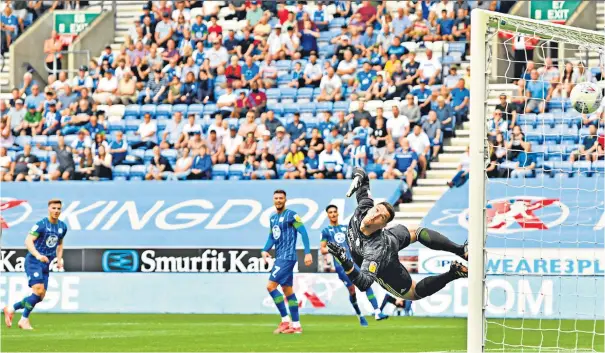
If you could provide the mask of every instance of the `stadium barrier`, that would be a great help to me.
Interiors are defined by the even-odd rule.
[[[264,288],[269,274],[234,274],[230,275],[210,274],[152,274],[57,273],[51,275],[46,299],[36,307],[36,312],[75,313],[192,313],[215,314],[276,314],[273,301]],[[487,313],[488,317],[517,317],[551,319],[559,318],[574,319],[604,319],[603,292],[605,283],[603,277],[591,276],[581,277],[578,282],[572,277],[554,277],[546,279],[518,276],[494,277],[488,279],[491,304]],[[349,315],[353,314],[348,298],[348,292],[335,274],[296,274],[294,283],[302,314],[318,314]],[[434,296],[415,302],[413,307],[415,316],[465,317],[467,309],[467,280],[460,280],[451,283]],[[0,280],[0,305],[17,301],[30,292],[25,276],[15,273],[6,273]],[[371,314],[373,308],[363,295],[359,295],[361,307],[365,314]],[[588,300],[577,292],[579,288],[599,299]],[[372,287],[380,299],[384,294],[384,290],[376,284]],[[132,296],[132,288],[142,290],[146,295]],[[412,275],[415,280],[420,280],[423,275]],[[561,295],[552,295],[556,291],[562,291]]]

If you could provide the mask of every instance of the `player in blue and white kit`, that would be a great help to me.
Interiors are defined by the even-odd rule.
[[[28,285],[32,288],[33,293],[29,296],[11,306],[4,307],[5,323],[9,329],[12,325],[12,318],[16,310],[24,309],[22,317],[18,323],[18,327],[22,329],[29,330],[33,329],[29,321],[29,316],[35,305],[43,300],[48,287],[49,269],[50,264],[56,257],[57,269],[63,268],[63,240],[67,232],[67,227],[65,223],[59,220],[62,208],[62,202],[57,199],[53,199],[48,202],[48,216],[35,224],[31,229],[25,241],[28,252],[25,258],[25,271],[29,281]]]
[[[305,254],[304,262],[307,267],[313,263],[309,242],[308,234],[299,216],[293,211],[285,208],[286,200],[286,192],[282,190],[276,190],[273,195],[273,202],[277,212],[270,219],[270,230],[268,239],[261,254],[265,261],[272,256],[267,252],[275,245],[275,261],[266,287],[281,315],[282,321],[273,333],[303,333],[299,320],[298,301],[293,289],[293,274],[297,259],[296,247],[297,239],[297,233],[301,234]],[[291,324],[282,293],[276,288],[280,285],[286,297],[291,317]]]
[[[335,243],[346,249],[349,257],[351,256],[348,245],[346,241],[347,226],[338,224],[339,215],[337,206],[333,205],[328,205],[326,211],[330,224],[321,231],[320,251],[324,255],[328,254],[327,242]],[[361,326],[368,326],[368,322],[362,314],[357,302],[355,286],[348,277],[345,271],[335,257],[334,265],[339,278],[345,285],[349,291],[350,301],[359,319]],[[376,321],[388,318],[388,316],[384,315],[379,308],[372,288],[367,288],[366,293],[367,297],[373,307]]]

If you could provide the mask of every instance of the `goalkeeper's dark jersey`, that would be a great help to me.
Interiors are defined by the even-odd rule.
[[[394,296],[401,297],[410,289],[411,279],[405,268],[399,261],[398,251],[410,244],[410,236],[406,227],[398,225],[377,231],[369,236],[364,235],[360,229],[361,223],[366,214],[375,205],[369,194],[369,180],[364,177],[364,181],[356,193],[358,206],[349,223],[347,238],[353,260],[361,268],[360,272],[355,271],[348,276],[360,290],[364,291],[370,287],[375,280],[377,282]]]

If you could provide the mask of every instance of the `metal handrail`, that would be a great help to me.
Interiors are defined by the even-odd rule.
[[[68,70],[70,69],[65,69],[57,70],[57,59],[56,54],[53,59],[53,68],[49,69],[46,65],[44,66],[48,74],[56,74],[60,72],[65,72],[69,74],[72,73],[77,73],[79,69]],[[61,50],[63,51],[58,52],[63,55],[72,54],[85,54],[87,57],[87,64],[90,60],[90,50]]]

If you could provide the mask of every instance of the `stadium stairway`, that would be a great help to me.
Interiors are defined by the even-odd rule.
[[[399,205],[395,217],[394,222],[406,225],[409,229],[414,229],[418,227],[422,219],[449,188],[446,184],[456,173],[461,154],[465,152],[466,148],[470,143],[470,123],[466,122],[456,129],[456,137],[452,137],[445,140],[442,153],[439,156],[437,160],[431,163],[431,169],[426,172],[426,178],[417,180],[417,185],[412,189],[413,195],[413,202]],[[488,99],[488,117],[491,113],[491,111],[499,102],[498,98],[501,93],[506,93],[510,98],[516,85],[510,84],[491,84]]]
[[[10,98],[10,91],[12,88],[10,80],[10,54],[8,51],[2,56],[0,56],[0,99],[6,99]]]

